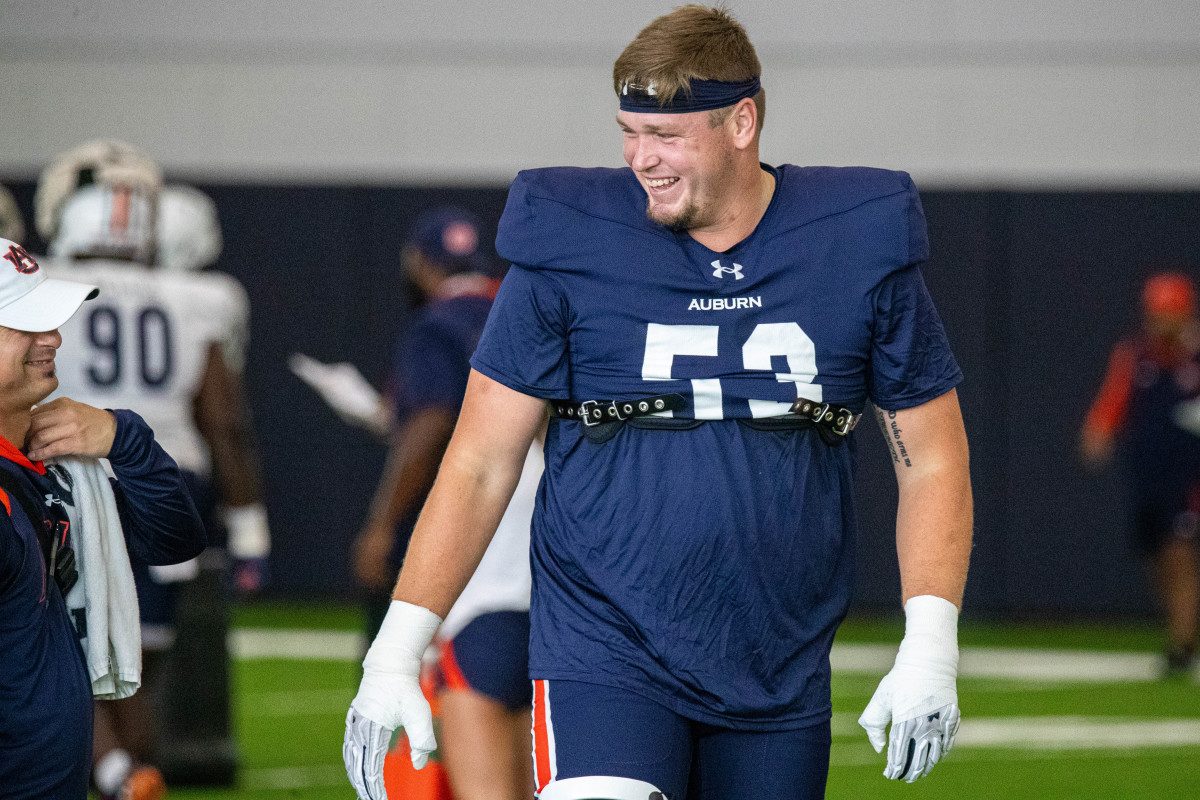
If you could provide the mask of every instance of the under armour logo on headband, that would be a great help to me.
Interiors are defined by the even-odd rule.
[[[626,81],[622,86],[621,92],[622,96],[630,94],[630,92],[652,96],[658,96],[654,84],[642,85]]]
[[[688,86],[683,88],[667,101],[663,99],[654,83],[640,84],[629,81],[622,83],[620,91],[620,108],[625,111],[641,113],[684,113],[711,110],[728,107],[746,98],[754,97],[762,89],[758,76],[747,80],[730,82],[696,79],[690,80]]]

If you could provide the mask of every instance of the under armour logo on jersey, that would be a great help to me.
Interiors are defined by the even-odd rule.
[[[714,268],[713,277],[720,278],[728,274],[732,274],[736,280],[740,280],[744,277],[742,272],[743,266],[735,263],[730,267],[725,267],[721,266],[720,260],[716,260],[710,263]]]
[[[45,499],[45,504],[47,507],[51,507],[55,505],[61,506],[65,508],[66,504],[57,496],[53,494],[47,493],[44,495]]]
[[[3,254],[3,258],[12,262],[17,271],[23,274],[30,274],[38,271],[39,267],[37,263],[28,253],[25,249],[17,245],[10,245],[8,252]]]

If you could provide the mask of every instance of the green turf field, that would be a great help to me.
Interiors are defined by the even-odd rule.
[[[955,750],[928,776],[912,786],[882,779],[883,757],[874,753],[855,721],[886,668],[888,653],[881,643],[897,644],[901,633],[900,623],[852,620],[838,636],[841,668],[834,678],[834,740],[828,798],[1200,798],[1200,683],[1153,680],[1159,638],[1152,628],[1142,625],[962,625],[963,672],[958,685],[964,721]],[[353,798],[342,771],[340,749],[344,715],[357,683],[357,663],[336,659],[332,644],[321,653],[329,660],[263,658],[239,659],[235,664],[237,723],[244,765],[238,790],[173,790],[170,797],[184,800],[248,800],[252,798]],[[328,636],[356,628],[359,618],[352,610],[337,608],[293,608],[265,605],[239,611],[236,622],[243,628],[320,630]],[[1098,680],[1108,668],[1127,676]]]

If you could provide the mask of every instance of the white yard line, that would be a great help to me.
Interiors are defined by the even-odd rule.
[[[1063,764],[1071,759],[1089,759],[1102,758],[1106,761],[1117,759],[1142,759],[1148,754],[1145,749],[1130,748],[1094,749],[1016,749],[960,748],[957,743],[948,758],[950,763],[984,762],[1001,763],[1036,761],[1052,761]],[[886,764],[885,754],[876,754],[868,745],[833,743],[831,751],[831,767],[877,766],[881,774]]]
[[[1192,746],[1200,745],[1200,719],[1142,719],[1065,716],[1061,717],[1037,717],[964,719],[955,742],[955,748],[1008,748],[1026,750],[1127,749]]]
[[[1100,751],[1108,759],[1141,756],[1147,749],[1200,746],[1200,720],[1171,719],[1148,720],[1123,718],[1071,717],[968,718],[962,724],[949,759],[957,763],[968,761],[1021,761],[1096,757]],[[342,765],[327,764],[301,767],[264,768],[246,768],[241,771],[242,788],[257,791],[339,787],[347,781]],[[872,752],[863,735],[862,742],[835,741],[831,751],[831,767],[876,766],[883,771],[886,756]],[[834,736],[843,736],[854,730],[860,733],[853,714],[834,714]]]
[[[239,771],[240,788],[253,791],[274,790],[289,790],[345,786],[352,795],[344,766],[331,764],[299,767],[265,768],[244,768]]]
[[[1162,659],[1157,653],[1003,648],[962,647],[960,653],[959,676],[1043,682],[1143,682],[1159,680]],[[849,673],[885,674],[892,667],[897,646],[876,644],[846,644],[834,646],[830,661],[834,672]]]
[[[1157,653],[1130,652],[963,647],[960,658],[960,676],[1038,682],[1144,682],[1158,679],[1161,663]],[[232,631],[229,638],[230,650],[235,658],[244,660],[269,658],[338,661],[358,661],[366,649],[362,633],[351,631],[333,631],[243,628]],[[834,646],[831,656],[833,670],[839,673],[884,674],[891,668],[897,646],[880,644],[843,644]]]
[[[364,634],[354,631],[332,631],[297,629],[273,629],[239,628],[231,631],[227,640],[230,653],[237,660],[278,659],[338,661],[360,661],[365,652]]]
[[[1031,750],[1121,750],[1200,745],[1200,719],[1136,718],[1113,716],[978,717],[967,716],[963,719],[953,748],[977,748]],[[858,715],[853,713],[835,713],[832,722],[832,731],[835,738],[844,739],[862,736],[865,744],[865,734],[857,722]]]
[[[336,713],[344,714],[354,696],[354,691],[350,688],[339,690],[313,690],[246,692],[241,695],[244,703],[242,710],[245,715],[256,717],[269,717],[319,716]]]

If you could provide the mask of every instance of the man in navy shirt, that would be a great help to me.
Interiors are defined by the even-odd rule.
[[[743,29],[723,11],[689,5],[654,21],[629,45],[613,67],[627,170],[549,168],[521,173],[511,188],[496,247],[512,263],[472,362],[473,371],[454,437],[415,531],[386,620],[364,663],[364,680],[347,716],[347,770],[361,798],[380,798],[381,742],[398,723],[407,729],[416,763],[435,745],[415,679],[420,652],[470,574],[519,475],[521,459],[547,401],[552,407],[544,477],[533,521],[530,670],[535,682],[533,749],[539,798],[807,798],[823,796],[830,747],[829,649],[849,602],[853,582],[855,422],[870,399],[888,438],[899,484],[897,541],[907,626],[896,662],[860,719],[877,751],[888,745],[887,777],[916,780],[951,747],[957,727],[957,618],[969,557],[972,517],[966,440],[954,387],[962,378],[919,272],[929,250],[919,198],[908,175],[879,169],[770,167],[757,158],[764,106],[759,62]]]
[[[467,211],[452,207],[439,207],[423,213],[415,222],[401,255],[405,284],[421,301],[412,321],[398,342],[387,393],[394,432],[388,462],[376,492],[367,521],[355,540],[355,576],[364,587],[386,595],[368,609],[368,635],[375,636],[390,603],[390,589],[401,563],[417,514],[434,479],[438,463],[451,436],[470,370],[469,360],[481,335],[499,283],[488,275],[487,261],[481,250],[480,223]]]
[[[71,490],[58,467],[47,467],[42,461],[69,455],[108,459],[116,477],[116,505],[129,550],[151,564],[178,563],[199,554],[206,542],[203,527],[174,462],[155,444],[152,432],[136,413],[98,409],[63,398],[35,407],[57,388],[54,357],[62,338],[57,331],[96,290],[94,286],[47,278],[35,260],[13,242],[0,239],[0,472],[0,653],[0,793],[6,798],[86,798],[92,751],[92,684],[80,640],[88,636],[80,620],[69,615],[64,597],[71,584],[65,556],[74,543],[67,506],[73,506]]]
[[[368,635],[374,638],[391,604],[391,590],[419,511],[432,484],[455,423],[471,371],[470,360],[484,328],[499,282],[491,277],[477,218],[462,208],[440,206],[419,215],[401,255],[406,283],[424,300],[399,343],[389,393],[394,414],[394,433],[387,463],[366,522],[355,543],[355,575],[371,592],[368,608]],[[502,585],[477,589],[475,602],[464,596],[454,631],[443,630],[439,659],[441,724],[444,735],[441,759],[457,800],[479,797],[527,799],[530,780],[529,747],[521,745],[521,734],[528,735],[531,688],[528,679],[528,567],[512,570]],[[501,572],[508,573],[509,563],[527,564],[527,546],[507,547],[503,537],[496,537]],[[514,549],[511,561],[503,556]],[[526,512],[523,529],[529,528]]]

